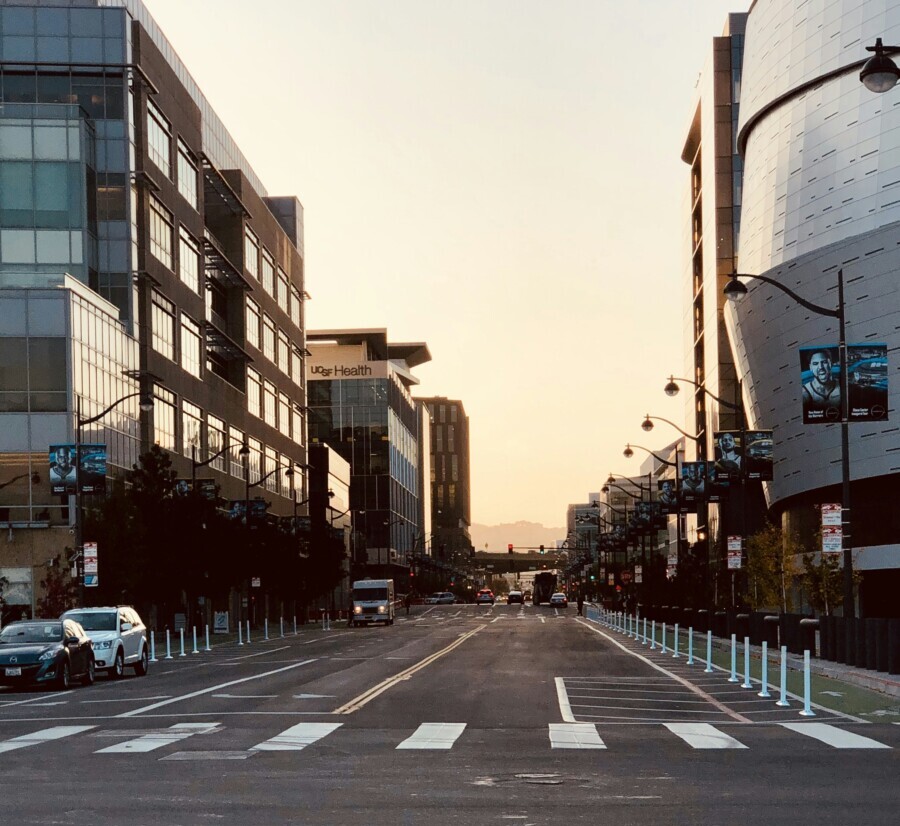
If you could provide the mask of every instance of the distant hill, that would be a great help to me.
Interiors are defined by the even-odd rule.
[[[566,533],[565,527],[545,527],[543,524],[525,521],[495,525],[472,524],[470,530],[471,539],[476,551],[485,551],[485,543],[489,552],[504,552],[510,542],[516,547],[534,547],[543,544],[548,547],[556,547],[556,542],[565,539]]]

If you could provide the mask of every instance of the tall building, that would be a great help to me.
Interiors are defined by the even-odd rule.
[[[900,265],[900,161],[895,139],[900,125],[900,89],[876,95],[860,84],[859,71],[877,37],[892,45],[900,39],[900,5],[890,0],[845,0],[840,3],[798,0],[755,0],[747,21],[741,105],[736,144],[744,163],[739,272],[772,279],[820,308],[838,310],[838,271],[842,271],[848,344],[885,345],[889,370],[875,382],[889,387],[883,415],[849,425],[850,525],[855,570],[861,572],[860,609],[863,616],[900,616],[896,594],[900,584],[900,517],[894,504],[900,494],[896,352],[900,349],[900,303],[897,299],[897,275]],[[774,480],[765,487],[769,503],[788,529],[814,548],[820,524],[819,504],[842,502],[842,436],[840,423],[804,422],[800,347],[836,347],[839,333],[837,319],[810,310],[770,284],[747,278],[748,295],[726,312],[751,426],[774,428]]]
[[[309,350],[308,372],[309,444],[327,444],[350,464],[350,507],[354,517],[354,568],[361,573],[394,577],[408,576],[409,558],[416,552],[421,533],[419,521],[423,483],[419,475],[422,438],[420,412],[409,390],[418,382],[411,370],[431,359],[426,343],[389,343],[386,329],[309,331],[307,338]]]
[[[462,402],[441,397],[418,398],[429,408],[431,425],[430,453],[431,457],[431,469],[430,492],[432,519],[430,528],[432,556],[449,561],[462,557],[467,558],[473,551],[470,533],[471,519],[471,491],[469,421]]]
[[[245,496],[244,456],[249,460],[249,484],[259,485],[274,514],[290,514],[292,479],[282,471],[306,461],[303,214],[296,197],[271,197],[140,0],[77,0],[37,3],[21,0],[0,1],[0,298],[3,303],[0,351],[30,353],[28,408],[22,408],[23,375],[0,371],[0,473],[0,515],[6,515],[15,540],[0,552],[0,568],[16,553],[19,530],[48,530],[54,541],[41,540],[42,555],[62,550],[74,517],[72,496],[50,495],[46,471],[48,446],[75,442],[77,409],[83,418],[94,417],[141,386],[156,396],[153,411],[140,413],[136,399],[125,401],[82,432],[82,441],[107,444],[109,476],[120,478],[152,443],[170,452],[178,475],[189,479],[193,467],[214,480],[226,500]],[[45,558],[31,558],[28,574],[31,602]],[[66,301],[45,301],[50,288],[65,289]]]

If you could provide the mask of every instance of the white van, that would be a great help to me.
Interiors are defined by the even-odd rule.
[[[383,622],[388,625],[392,625],[394,621],[394,583],[392,579],[383,580],[365,579],[353,583],[352,588],[353,612],[350,622],[351,627],[368,623]]]

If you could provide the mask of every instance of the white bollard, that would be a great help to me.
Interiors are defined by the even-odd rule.
[[[811,685],[810,662],[810,652],[808,649],[804,651],[804,706],[803,711],[799,712],[800,716],[809,717],[813,717],[817,715],[811,710]]]
[[[151,630],[150,635],[150,652],[151,650],[150,662],[154,663],[158,662],[155,651],[155,631]]]
[[[643,619],[643,637],[642,644],[646,646],[648,642],[647,631],[647,619],[645,616]]]
[[[768,690],[768,665],[767,642],[765,639],[762,643],[762,656],[761,679],[762,684],[761,689],[757,696],[764,698],[768,698],[771,696]]]
[[[200,654],[199,650],[197,646],[197,631],[196,626],[192,626],[193,642],[193,647],[192,654]]]
[[[651,643],[650,650],[656,650],[656,642],[655,635],[656,625],[655,620],[653,620],[651,630]]]
[[[712,663],[712,634],[711,630],[707,630],[707,646],[706,659],[707,665],[703,673],[712,673],[714,669]]]
[[[666,622],[662,622],[661,647],[661,652],[663,655],[667,654],[667,626]]]
[[[242,646],[244,645],[243,638],[242,629],[242,625],[239,620],[237,624],[238,636],[238,645]]]
[[[678,658],[682,655],[679,654],[679,623],[675,623],[674,630],[674,651],[673,658]]]
[[[296,616],[294,616],[293,619],[293,632],[296,637],[297,634],[297,623]]]
[[[688,658],[686,664],[690,666],[694,664],[693,653],[693,630],[692,626],[689,627],[688,646]]]
[[[185,650],[184,639],[184,628],[179,629],[180,642],[180,652],[179,656],[181,657],[186,656]]]
[[[248,645],[251,644],[250,625],[250,623],[249,618],[246,622],[246,641]]]
[[[285,637],[284,626],[284,618],[280,616],[280,637],[283,638]]]
[[[264,620],[264,640],[268,641],[269,639],[268,628],[268,620],[266,617]]]
[[[170,630],[166,628],[166,655],[165,659],[172,659],[171,648],[170,634]]]
[[[786,698],[787,692],[786,686],[787,676],[786,659],[787,661],[787,650],[786,646],[781,646],[780,675],[780,699],[776,701],[776,705],[782,707],[789,707],[789,703]]]
[[[209,626],[207,623],[205,626],[205,651],[211,651],[209,632]]]
[[[736,673],[736,634],[731,634],[731,673],[728,681],[732,683],[737,683],[738,679]]]
[[[744,681],[741,685],[742,688],[747,689],[752,689],[752,684],[750,678],[750,642],[749,637],[745,636],[744,641]]]

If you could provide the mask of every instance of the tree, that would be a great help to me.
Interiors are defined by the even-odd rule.
[[[38,603],[38,615],[42,617],[57,617],[77,604],[80,589],[78,581],[71,576],[69,567],[63,562],[62,554],[59,554],[50,561],[46,576],[40,583],[44,591],[44,595]],[[71,549],[66,548],[66,552],[71,554]]]
[[[781,528],[768,522],[762,530],[750,536],[747,541],[747,561],[748,601],[753,608],[779,608],[783,613],[793,609],[793,600],[791,589],[792,580],[799,572],[795,557],[802,552],[802,547],[794,536],[784,534]]]

